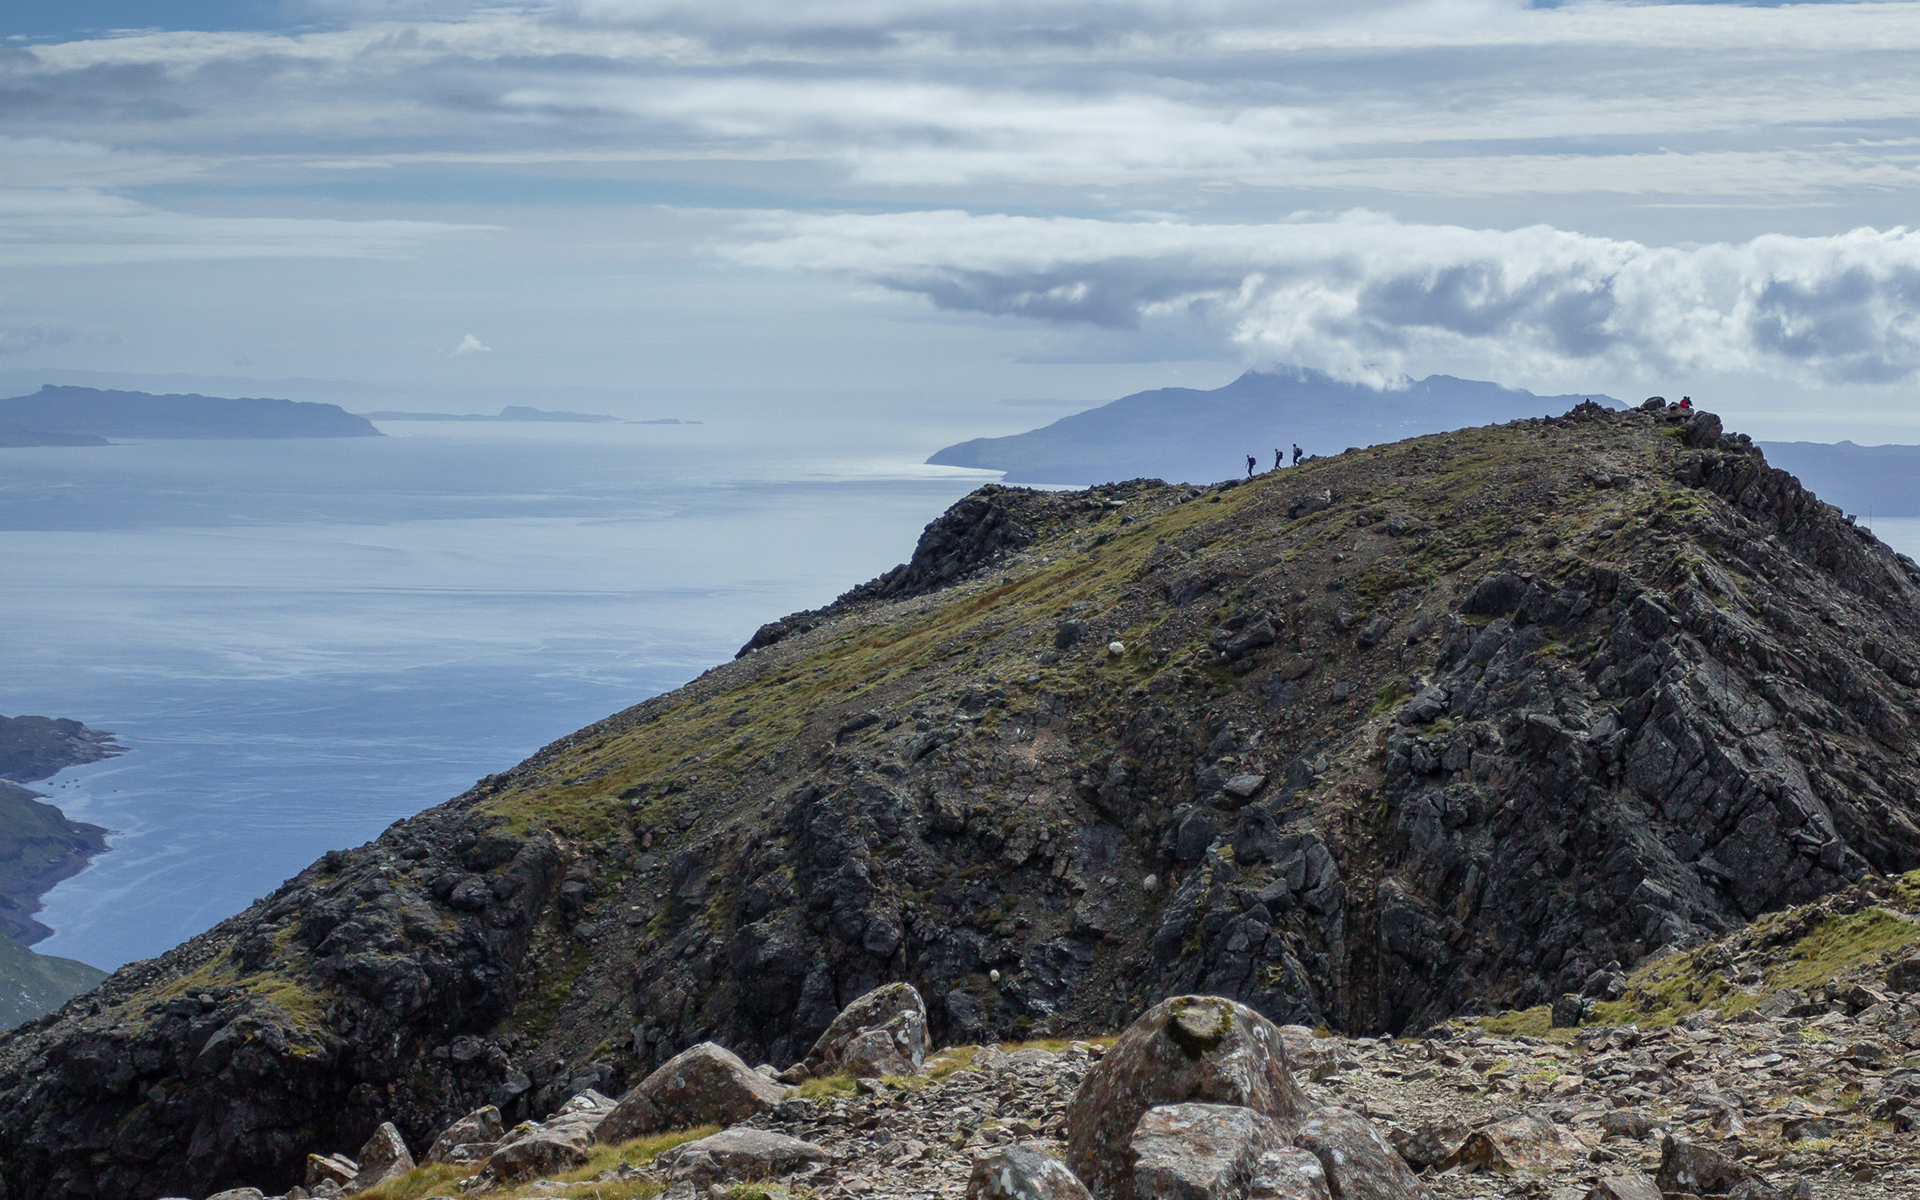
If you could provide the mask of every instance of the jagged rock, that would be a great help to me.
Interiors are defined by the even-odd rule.
[[[307,1156],[304,1180],[305,1186],[311,1189],[323,1183],[330,1182],[344,1188],[351,1184],[360,1171],[360,1164],[344,1155],[312,1153]]]
[[[350,1184],[343,1185],[349,1191],[361,1191],[406,1174],[414,1169],[416,1164],[396,1126],[391,1122],[383,1122],[361,1147],[357,1157],[359,1169]]]
[[[1615,1109],[1602,1114],[1599,1122],[1605,1138],[1624,1137],[1637,1140],[1647,1137],[1652,1131],[1654,1124],[1650,1116],[1642,1110],[1632,1109]]]
[[[805,1059],[809,1071],[817,1075],[858,1068],[874,1075],[918,1073],[929,1048],[927,1011],[921,995],[911,984],[896,982],[874,989],[848,1004],[819,1037]],[[848,1057],[857,1040],[861,1043],[853,1060]],[[874,1034],[881,1035],[892,1049],[884,1048]]]
[[[1737,1188],[1760,1195],[1770,1190],[1764,1178],[1757,1172],[1709,1147],[1687,1140],[1669,1136],[1663,1139],[1661,1148],[1662,1158],[1655,1179],[1662,1192],[1688,1192],[1704,1195],[1718,1195],[1732,1192]]]
[[[1604,1177],[1587,1192],[1583,1200],[1662,1200],[1662,1190],[1654,1180],[1642,1174],[1634,1173]]]
[[[1015,1145],[994,1151],[975,1159],[966,1189],[965,1200],[1090,1200],[1089,1193],[1063,1162],[1031,1146]]]
[[[1336,1200],[1425,1200],[1427,1193],[1386,1139],[1366,1119],[1347,1109],[1328,1106],[1317,1109],[1300,1122],[1294,1136],[1294,1145],[1315,1155],[1325,1172],[1329,1189]]]
[[[821,1146],[771,1131],[735,1128],[671,1148],[655,1158],[655,1166],[675,1179],[688,1180],[703,1187],[719,1182],[776,1178],[792,1173],[809,1164],[826,1161],[828,1154]]]
[[[1179,1104],[1153,1107],[1142,1114],[1132,1134],[1128,1156],[1134,1162],[1131,1195],[1137,1200],[1219,1200],[1246,1195],[1258,1161],[1266,1152],[1288,1146],[1288,1132],[1270,1117],[1244,1107],[1214,1104]]]
[[[732,1125],[751,1116],[772,1110],[786,1095],[785,1087],[763,1078],[736,1055],[715,1043],[703,1042],[674,1057],[625,1094],[598,1125],[597,1138],[604,1143],[618,1143],[652,1133],[707,1124]]]
[[[1895,963],[1886,970],[1885,981],[1889,989],[1897,992],[1908,993],[1920,992],[1920,958],[1912,958]]]
[[[1135,1127],[1148,1108],[1194,1102],[1240,1106],[1282,1121],[1291,1121],[1307,1107],[1288,1070],[1283,1036],[1274,1024],[1245,1006],[1222,997],[1182,996],[1160,1002],[1131,1024],[1085,1077],[1068,1108],[1067,1162],[1098,1200],[1130,1200],[1132,1181],[1125,1159]]]
[[[446,1128],[436,1137],[425,1157],[426,1162],[449,1164],[475,1161],[486,1156],[478,1148],[485,1147],[487,1152],[504,1137],[504,1129],[498,1107],[487,1105],[470,1113]]]
[[[1534,1114],[1522,1114],[1476,1130],[1444,1164],[1468,1169],[1544,1173],[1583,1157],[1589,1149],[1563,1127]]]

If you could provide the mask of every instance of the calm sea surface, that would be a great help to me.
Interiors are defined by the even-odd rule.
[[[117,733],[132,752],[37,785],[72,816],[113,829],[111,852],[49,894],[41,918],[57,932],[35,948],[109,967],[157,953],[243,907],[331,847],[354,845],[580,726],[675,685],[728,658],[762,621],[822,603],[907,557],[923,524],[992,474],[918,466],[927,447],[877,435],[832,445],[805,428],[392,423],[384,439],[271,442],[165,442],[93,449],[0,450],[0,712],[69,716]]]

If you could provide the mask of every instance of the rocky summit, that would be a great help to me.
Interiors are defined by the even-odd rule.
[[[1638,993],[1671,1019],[1690,994],[1758,987],[1720,968],[1656,979],[1774,911],[1861,889],[1919,864],[1920,571],[1705,415],[1652,404],[1623,413],[1598,408],[1362,449],[1240,483],[1188,489],[1143,480],[1063,494],[985,487],[930,525],[911,561],[826,608],[769,624],[735,662],[573,735],[357,849],[332,852],[243,913],[0,1040],[0,1174],[11,1197],[146,1197],[301,1184],[310,1153],[359,1147],[384,1126],[415,1148],[489,1104],[502,1122],[583,1122],[701,1043],[818,1082],[810,1053],[844,1008],[887,982],[909,982],[922,997],[928,1046],[1106,1033],[1187,992],[1233,1000],[1273,1025],[1334,1030],[1407,1080],[1424,1070],[1371,1038],[1456,1029],[1449,1018],[1526,1009],[1583,1029]],[[1198,1096],[1153,1104],[1127,1136],[1133,1153],[1207,1140],[1236,1181],[1301,1179],[1312,1144],[1372,1145],[1367,1130]],[[1698,1156],[1671,1120],[1670,1192],[1764,1194]],[[841,1052],[912,1062],[911,1012]],[[1635,1074],[1678,1069],[1658,1043],[1612,1047]]]

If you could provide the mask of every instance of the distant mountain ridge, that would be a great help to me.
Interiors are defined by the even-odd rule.
[[[1620,401],[1601,395],[1542,396],[1492,383],[1435,375],[1392,391],[1343,382],[1303,367],[1249,372],[1219,389],[1166,388],[1136,393],[1026,433],[967,441],[942,449],[926,460],[929,464],[1003,470],[1009,483],[1087,484],[1116,479],[1154,477],[1179,482],[1208,482],[1245,473],[1245,455],[1255,455],[1261,470],[1271,469],[1274,449],[1288,453],[1296,443],[1308,454],[1330,455],[1352,446],[1368,446],[1428,433],[1559,413],[1587,398],[1614,408]]]
[[[162,395],[49,384],[32,394],[0,400],[0,445],[100,445],[110,438],[193,439],[249,439],[379,437],[381,432],[368,421],[333,404],[258,397],[232,398],[185,394]]]

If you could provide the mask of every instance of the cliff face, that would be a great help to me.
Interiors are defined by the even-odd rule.
[[[332,853],[246,912],[0,1042],[0,1178],[19,1196],[139,1196],[292,1180],[308,1147],[355,1145],[383,1118],[418,1140],[481,1101],[536,1116],[588,1084],[612,1091],[686,1045],[710,1037],[782,1065],[800,1055],[841,1004],[883,980],[908,978],[926,994],[941,1039],[1115,1028],[1158,996],[1197,990],[1236,996],[1276,1019],[1361,1032],[1415,1028],[1448,1013],[1530,1006],[1670,944],[1690,944],[1865,876],[1920,866],[1914,719],[1920,716],[1920,570],[1858,530],[1708,416],[1583,408],[1558,418],[1417,438],[1206,491],[1139,482],[1068,494],[985,488],[931,526],[912,562],[825,609],[762,629],[749,653],[682,688],[590,727],[359,849]]]

